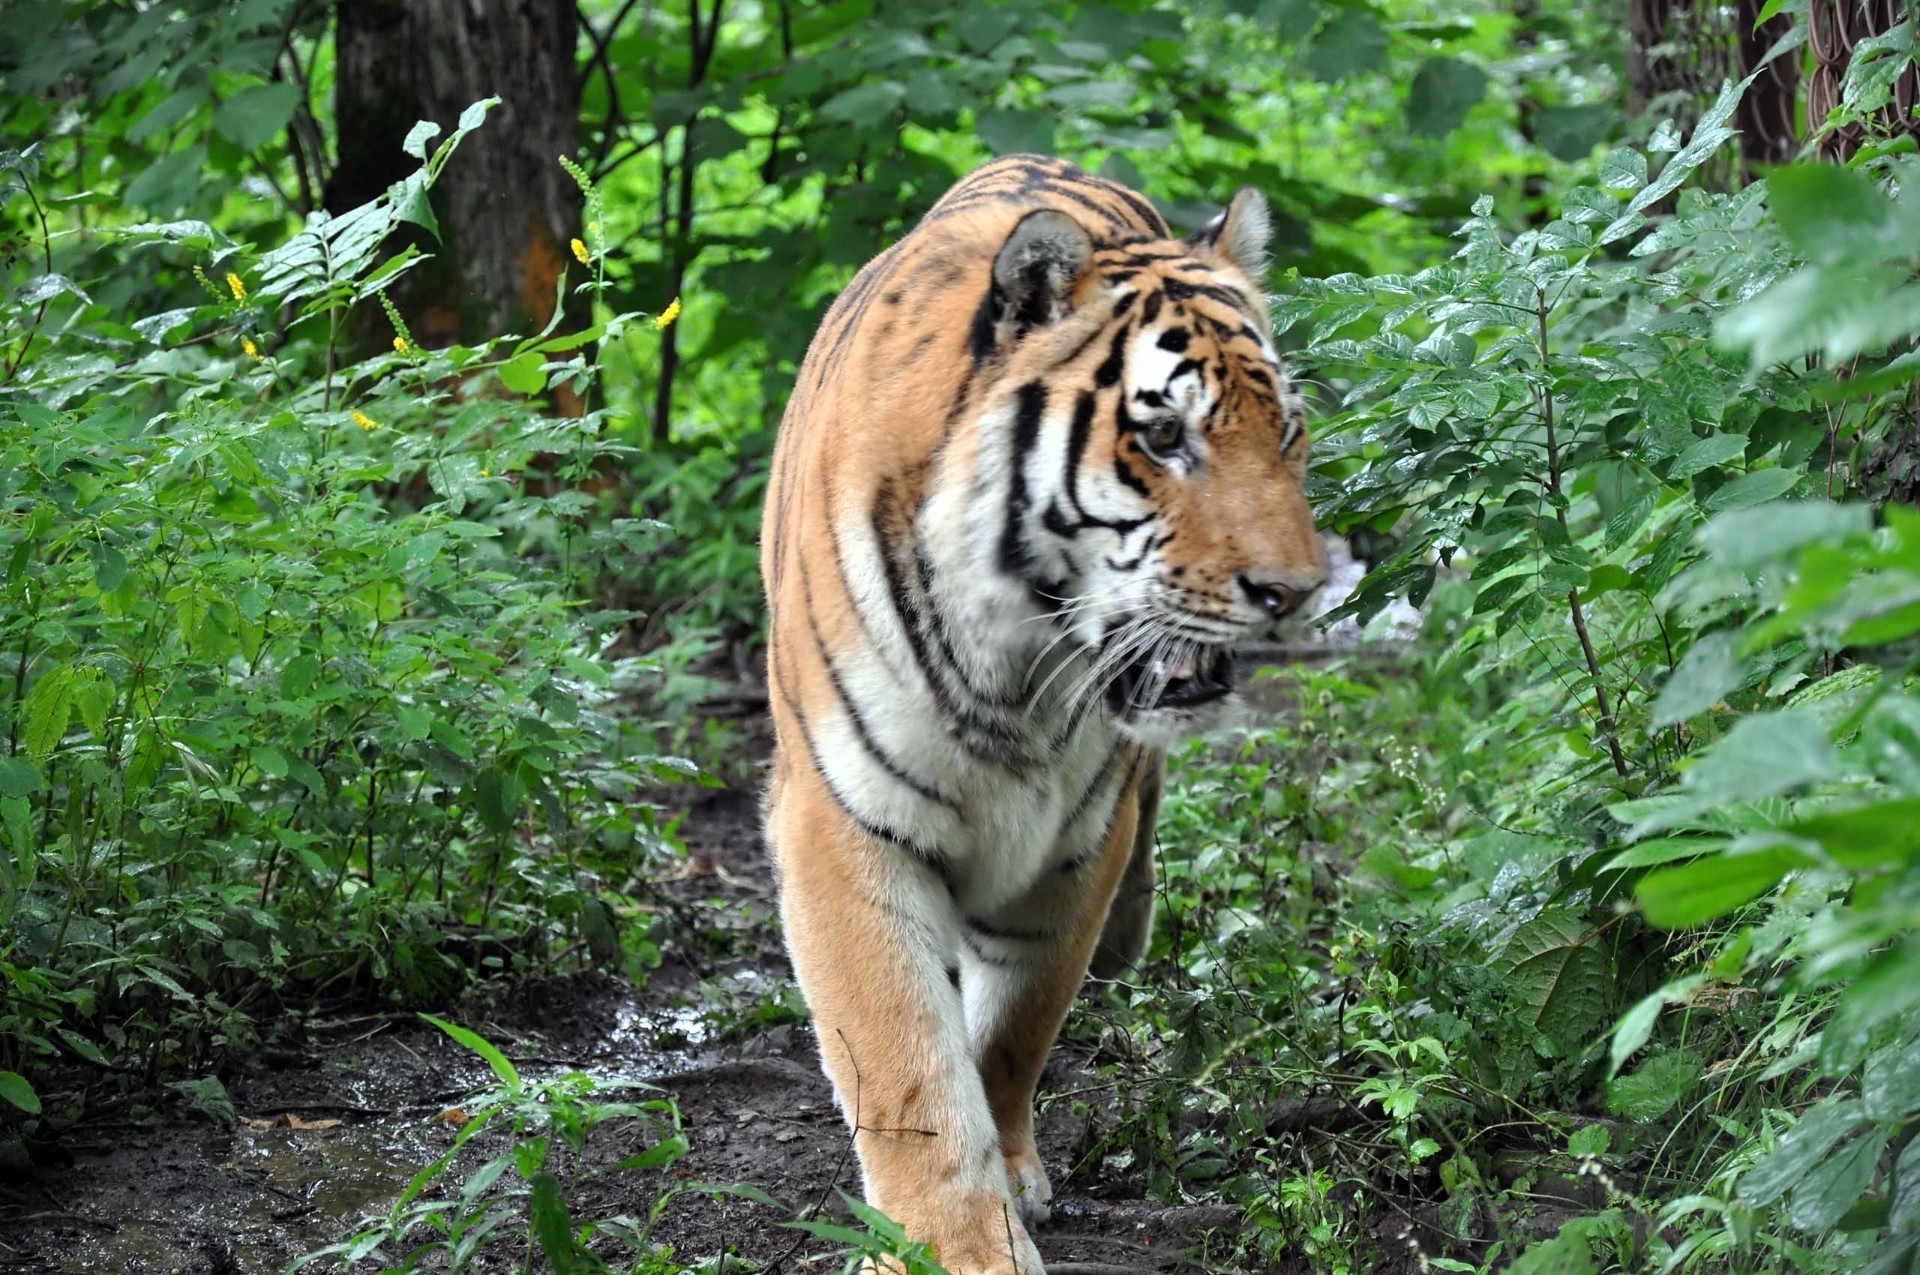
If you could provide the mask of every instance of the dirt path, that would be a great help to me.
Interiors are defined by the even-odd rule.
[[[452,1145],[457,1121],[445,1115],[491,1079],[484,1064],[409,1013],[313,1018],[282,1034],[289,1043],[263,1051],[223,1078],[240,1121],[231,1128],[206,1120],[100,1130],[75,1141],[71,1162],[0,1192],[0,1270],[178,1275],[268,1275],[304,1253],[352,1235],[363,1218],[384,1212],[420,1168]],[[680,1180],[751,1184],[793,1207],[822,1200],[837,1209],[834,1187],[858,1192],[844,1131],[805,1024],[794,1020],[786,965],[770,926],[771,877],[759,845],[752,796],[724,790],[696,801],[681,830],[690,852],[682,871],[659,885],[670,924],[663,965],[643,987],[597,974],[482,991],[446,1013],[500,1046],[530,1078],[581,1070],[604,1087],[645,1080],[674,1094],[691,1148],[673,1171]],[[1234,1221],[1229,1210],[1162,1209],[1065,1179],[1064,1167],[1085,1130],[1060,1104],[1042,1120],[1041,1143],[1061,1189],[1053,1221],[1037,1239],[1051,1266],[1076,1262],[1143,1272],[1181,1270],[1183,1249]],[[689,1264],[727,1252],[803,1270],[832,1246],[809,1239],[797,1249],[785,1215],[745,1198],[686,1194],[670,1202],[655,1234]],[[576,1216],[646,1212],[661,1185],[657,1176],[627,1173],[596,1179],[574,1200]],[[1057,1050],[1044,1086],[1065,1093],[1088,1080],[1078,1060]],[[613,1124],[597,1133],[589,1154],[611,1160],[636,1151]]]

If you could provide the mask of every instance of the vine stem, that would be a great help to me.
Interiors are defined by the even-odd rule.
[[[1542,373],[1540,400],[1547,455],[1547,489],[1553,500],[1554,515],[1564,534],[1567,530],[1567,522],[1561,498],[1560,462],[1549,356],[1547,325],[1550,309],[1544,291],[1536,289],[1536,338]],[[1630,778],[1596,652],[1590,637],[1577,587],[1569,587],[1567,598],[1570,615],[1592,683],[1595,705],[1614,770],[1623,781]]]

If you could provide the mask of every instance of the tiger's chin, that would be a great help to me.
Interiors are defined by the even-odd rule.
[[[1148,747],[1165,750],[1195,736],[1223,729],[1241,718],[1244,706],[1237,692],[1234,661],[1228,647],[1204,648],[1176,658],[1172,664],[1162,659],[1144,660],[1127,668],[1108,686],[1108,706],[1119,732]]]

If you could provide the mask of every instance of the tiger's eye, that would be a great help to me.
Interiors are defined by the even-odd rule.
[[[1185,424],[1179,417],[1162,417],[1147,423],[1141,431],[1142,442],[1147,449],[1157,457],[1167,458],[1179,453],[1184,440]]]

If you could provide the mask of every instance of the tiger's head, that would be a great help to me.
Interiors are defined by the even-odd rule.
[[[1261,285],[1266,275],[1267,209],[1259,194],[1243,189],[1214,220],[1187,238],[1098,243],[1072,215],[1051,209],[1029,212],[1014,225],[996,256],[988,303],[993,342],[1003,353],[1001,387],[1011,394],[1010,483],[998,565],[1022,579],[1062,636],[1091,662],[1080,684],[1100,690],[1124,731],[1154,744],[1216,725],[1229,714],[1234,647],[1276,637],[1327,578],[1328,565],[1304,491],[1309,437],[1303,408],[1273,346]]]

